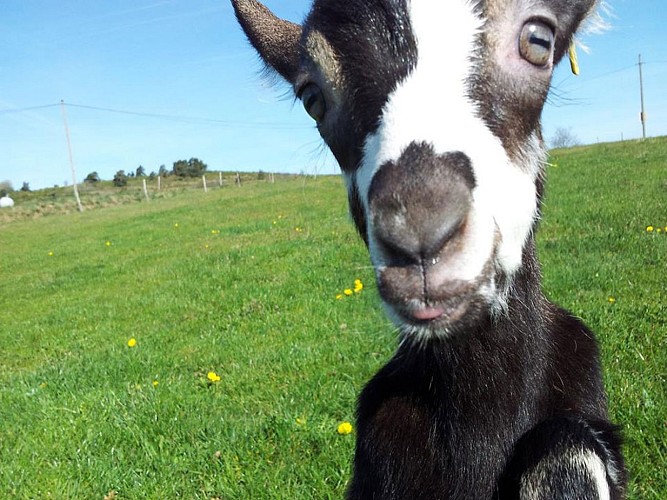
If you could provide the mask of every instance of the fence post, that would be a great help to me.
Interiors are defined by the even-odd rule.
[[[223,185],[223,180],[222,173],[220,170],[219,175],[219,187],[222,187]]]
[[[207,184],[205,175],[202,176],[202,177],[204,192],[207,193]]]
[[[147,201],[151,201],[150,200],[147,189],[147,183],[145,178],[142,179],[143,188],[143,192],[145,197]]]
[[[161,191],[161,176],[158,176],[157,179],[157,190],[160,191]]]
[[[241,180],[239,172],[237,172],[236,175],[236,181],[237,187],[241,187]]]

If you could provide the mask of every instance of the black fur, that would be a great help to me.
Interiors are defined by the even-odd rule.
[[[533,467],[564,439],[569,445],[579,444],[598,453],[615,470],[624,471],[617,432],[606,421],[606,400],[601,378],[597,344],[592,334],[580,321],[547,302],[528,285],[522,292],[516,292],[508,305],[513,314],[496,323],[490,320],[474,329],[462,332],[450,339],[433,341],[425,347],[413,346],[407,337],[391,361],[372,379],[360,396],[358,410],[358,439],[353,480],[348,495],[348,499],[519,499],[518,486],[522,473]],[[623,498],[624,476],[620,471],[614,481],[609,481],[613,499]],[[517,278],[521,283],[535,283],[537,268],[527,265]],[[574,488],[571,498],[586,500],[581,488]],[[574,433],[570,421],[579,423]]]

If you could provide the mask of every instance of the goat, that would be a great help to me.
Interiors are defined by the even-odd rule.
[[[383,305],[401,333],[397,353],[362,390],[357,406],[357,436],[353,475],[347,493],[349,499],[624,499],[626,476],[618,428],[609,422],[596,338],[580,320],[547,300],[541,291],[535,239],[543,195],[546,154],[540,120],[554,67],[568,50],[580,25],[597,8],[594,0],[316,0],[302,26],[280,19],[256,0],[231,0],[239,23],[264,62],[290,83],[341,167],[346,184],[352,219],[368,247]]]

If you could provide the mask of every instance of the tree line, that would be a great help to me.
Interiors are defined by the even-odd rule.
[[[140,178],[147,177],[151,179],[158,177],[176,176],[182,178],[196,178],[200,177],[206,173],[208,167],[206,163],[197,158],[191,158],[188,160],[179,160],[173,163],[171,171],[164,165],[159,166],[158,172],[153,171],[149,174],[146,174],[146,169],[140,165],[133,173],[132,171],[118,170],[112,180],[114,185],[118,187],[126,186],[130,178]],[[84,180],[85,183],[94,184],[102,180],[97,172],[94,171],[88,174]]]

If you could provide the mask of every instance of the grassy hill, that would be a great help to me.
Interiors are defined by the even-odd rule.
[[[382,313],[367,256],[348,219],[344,191],[339,177],[277,177],[275,183],[255,181],[214,190],[184,189],[141,202],[141,192],[120,203],[94,202],[106,195],[82,194],[96,210],[43,210],[52,216],[34,218],[29,211],[0,219],[0,492],[2,498],[342,498],[349,475],[355,436],[337,433],[339,423],[354,422],[355,398],[365,382],[390,356],[396,345],[393,329]],[[667,498],[667,318],[665,274],[667,259],[667,139],[605,144],[553,152],[539,242],[547,295],[583,318],[599,334],[611,412],[626,434],[626,454],[632,477],[630,499]],[[364,290],[344,296],[361,279]],[[44,202],[33,192],[35,207]]]

